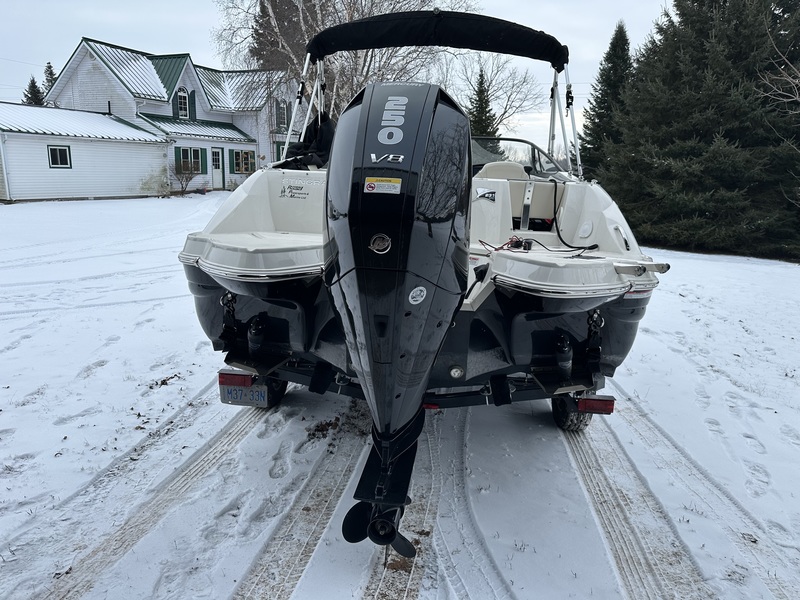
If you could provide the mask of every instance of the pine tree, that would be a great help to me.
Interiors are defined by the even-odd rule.
[[[579,136],[581,143],[581,156],[584,168],[584,174],[591,180],[605,160],[604,144],[606,140],[616,143],[621,142],[621,133],[611,115],[616,111],[624,114],[624,104],[622,98],[623,90],[632,75],[633,65],[630,53],[630,43],[624,23],[619,20],[612,36],[608,49],[602,59],[596,81],[592,85],[592,94],[584,112],[585,118],[583,133]]]
[[[674,0],[674,16],[665,12],[653,35],[639,52],[635,72],[623,96],[624,110],[614,109],[613,120],[622,133],[622,141],[606,143],[607,161],[601,166],[597,177],[619,202],[641,242],[688,249],[800,259],[800,212],[789,194],[798,185],[792,173],[800,173],[800,155],[790,149],[797,124],[774,108],[761,92],[764,72],[772,68],[777,54],[768,37],[770,31],[789,60],[797,59],[800,49],[795,43],[800,22],[797,0]]]
[[[42,87],[43,91],[45,95],[49,92],[57,79],[57,75],[49,60],[46,64],[44,71],[44,79]]]
[[[497,119],[491,107],[489,95],[489,90],[483,69],[481,69],[478,75],[478,79],[474,95],[470,97],[470,103],[467,113],[469,118],[471,131],[472,135],[497,137],[498,133]]]
[[[304,37],[300,21],[302,10],[307,10],[308,0],[302,0],[303,6],[299,11],[297,0],[259,0],[257,13],[253,18],[253,23],[251,27],[251,40],[248,52],[261,69],[276,70],[284,70],[291,64],[291,57],[304,57],[304,48],[307,41]],[[274,14],[281,30],[276,30],[272,22],[270,11]]]
[[[25,89],[22,102],[25,104],[42,106],[44,103],[44,93],[37,83],[33,75],[31,75],[27,88]]]

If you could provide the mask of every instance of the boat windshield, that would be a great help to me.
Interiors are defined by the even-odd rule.
[[[487,163],[501,161],[510,161],[519,163],[534,175],[545,177],[557,176],[566,172],[568,170],[536,145],[523,139],[475,136],[472,139],[472,151],[473,175]]]

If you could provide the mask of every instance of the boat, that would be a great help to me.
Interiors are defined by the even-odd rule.
[[[557,122],[566,131],[558,83],[563,72],[569,109],[568,49],[548,34],[487,16],[433,10],[383,15],[332,27],[311,39],[290,128],[303,132],[303,138],[290,144],[281,160],[255,173],[231,194],[202,231],[189,234],[180,256],[203,330],[226,361],[218,376],[223,403],[270,407],[280,402],[290,381],[317,393],[341,393],[366,401],[373,419],[372,446],[342,528],[343,538],[353,543],[368,539],[410,558],[415,546],[399,531],[426,410],[550,400],[555,423],[572,432],[586,428],[593,414],[611,414],[615,398],[598,393],[628,355],[658,279],[669,267],[644,255],[619,208],[598,183],[582,178],[578,143],[575,159],[554,160],[552,145]],[[555,72],[548,151],[524,139],[471,136],[466,113],[444,89],[431,83],[388,81],[367,84],[341,113],[334,129],[324,105],[324,59],[338,51],[401,46],[434,45],[498,52],[549,62]],[[310,103],[304,104],[306,78],[313,67],[317,72]]]

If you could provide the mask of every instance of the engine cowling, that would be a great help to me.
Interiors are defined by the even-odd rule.
[[[469,121],[457,104],[438,86],[416,83],[377,83],[364,88],[340,116],[329,164],[325,250],[325,279],[344,329],[350,359],[369,404],[378,435],[395,432],[414,417],[420,408],[432,365],[465,292],[468,274],[470,182],[471,167]]]

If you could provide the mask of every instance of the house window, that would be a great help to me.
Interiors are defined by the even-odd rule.
[[[71,161],[70,146],[48,146],[49,164],[50,168],[71,168]]]
[[[177,90],[178,118],[185,119],[189,119],[189,96],[187,90],[182,87]]]
[[[255,155],[254,151],[242,151],[236,150],[233,152],[234,158],[233,163],[234,173],[241,174],[249,174],[254,172],[255,168]]]
[[[197,148],[180,148],[180,173],[201,173],[201,149]]]
[[[285,142],[275,142],[275,149],[274,160],[277,161],[281,159],[283,155],[283,151],[286,144]]]
[[[289,109],[289,102],[281,99],[275,99],[275,130],[278,132],[286,132],[288,129],[290,112]]]

